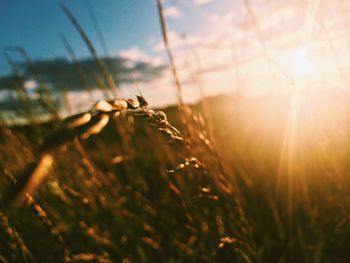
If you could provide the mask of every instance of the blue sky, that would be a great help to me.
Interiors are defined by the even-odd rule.
[[[59,32],[65,33],[79,57],[90,56],[81,39],[59,7],[59,1],[35,0],[31,1],[17,0],[3,0],[0,5],[0,47],[9,45],[14,46],[23,46],[33,59],[48,59],[56,57],[67,57],[66,52],[59,37]],[[121,50],[126,50],[132,46],[136,46],[149,53],[153,53],[152,44],[160,39],[160,33],[155,0],[89,0],[92,6],[106,41],[110,53],[116,54]],[[207,26],[207,14],[215,11],[220,12],[227,6],[230,1],[223,1],[220,5],[212,3],[198,5],[195,0],[167,0],[164,8],[176,6],[181,15],[180,19],[168,18],[169,27],[178,32],[189,34],[203,32]],[[91,20],[89,16],[86,0],[67,1],[61,1],[72,11],[92,40],[101,55],[103,53]],[[9,73],[9,68],[1,55],[0,60],[0,76]]]
[[[25,47],[30,55],[36,59],[46,59],[59,56],[66,57],[66,52],[59,37],[59,32],[64,32],[74,48],[79,57],[83,57],[88,56],[88,52],[80,38],[60,9],[58,1],[51,1],[41,0],[27,1],[11,0],[2,2],[3,5],[0,9],[0,46],[11,45],[19,45]],[[90,1],[93,6],[95,13],[109,48],[112,53],[122,49],[126,49],[130,46],[136,43],[142,47],[147,45],[147,41],[151,36],[156,34],[158,27],[155,7],[153,1],[134,1],[126,0],[122,1],[108,0],[103,1]],[[81,0],[79,1],[63,1],[64,4],[73,12],[95,44],[97,49],[103,54],[91,21],[88,14],[88,10],[85,1]],[[7,67],[3,58],[0,58],[1,72],[3,73],[7,71]]]
[[[164,70],[161,79],[159,65],[167,66],[167,59],[162,42],[160,27],[156,4],[156,0],[105,0],[101,1],[93,0],[65,0],[59,1],[35,0],[31,1],[15,0],[2,1],[0,8],[0,48],[8,46],[20,46],[26,49],[33,61],[43,61],[49,66],[61,67],[55,72],[61,72],[63,63],[56,63],[54,59],[61,58],[68,59],[68,54],[58,34],[62,31],[69,41],[79,59],[88,59],[92,57],[81,38],[60,8],[59,3],[62,2],[72,12],[84,29],[94,44],[100,56],[107,55],[102,47],[89,14],[88,3],[91,4],[109,51],[108,55],[114,58],[121,57],[125,60],[127,68],[134,61],[145,63],[151,66],[154,73],[138,78],[140,82],[144,79],[155,77],[156,82],[148,83],[142,83],[140,89],[156,104],[166,104],[174,101],[171,76]],[[190,53],[191,46],[195,46],[213,33],[213,17],[227,16],[232,18],[232,12],[239,14],[242,10],[237,9],[242,1],[230,0],[163,0],[164,12],[166,17],[170,40],[179,64],[180,71],[190,71],[182,64],[188,64],[188,60],[192,60]],[[11,72],[4,57],[0,54],[0,80],[6,78]],[[122,95],[131,96],[136,92],[134,85],[127,81],[121,84]],[[0,88],[0,101],[7,103],[9,92],[8,84],[3,84]],[[10,52],[11,57],[18,63],[23,62],[17,52]],[[35,84],[29,77],[26,81],[26,88],[32,91]],[[82,100],[83,94],[71,93],[73,102]],[[184,84],[191,82],[191,76],[184,76]],[[191,91],[189,98],[195,99],[199,96]],[[49,79],[42,75],[48,83],[52,85],[52,79],[50,74]],[[80,91],[69,85],[72,83],[65,83],[72,89],[69,91]],[[60,74],[59,78],[70,78],[66,75]],[[224,29],[228,24],[217,24]],[[131,73],[127,73],[129,78],[132,79]],[[76,75],[74,69],[69,72]],[[133,70],[139,68],[137,64]],[[209,55],[210,61],[213,56]],[[41,64],[40,68],[46,67]],[[182,35],[186,35],[185,40]],[[55,80],[57,85],[57,75]],[[99,99],[98,94],[95,99]]]
[[[163,0],[170,40],[183,89],[183,95],[186,101],[195,101],[199,99],[198,84],[194,78],[196,71],[200,77],[205,95],[212,95],[231,92],[242,86],[247,92],[259,93],[264,92],[272,87],[289,87],[290,78],[297,78],[292,66],[306,60],[313,67],[309,77],[316,86],[327,83],[333,86],[343,86],[344,78],[338,70],[342,67],[344,73],[349,66],[347,56],[350,42],[346,25],[350,25],[350,1],[343,1],[344,8],[330,1],[319,1],[313,0],[309,2],[286,0],[250,0],[251,6],[265,41],[266,51],[264,55],[261,41],[244,5],[244,0]],[[122,58],[124,75],[125,80],[120,86],[120,94],[125,97],[133,97],[137,92],[131,73],[135,73],[140,89],[153,105],[164,105],[176,102],[172,78],[167,69],[167,60],[162,42],[156,4],[156,0],[88,0],[91,4],[108,47],[110,56],[114,58]],[[86,61],[91,56],[82,40],[59,7],[59,0],[2,0],[0,4],[0,48],[8,45],[25,47],[32,59],[44,61],[40,66],[45,70],[46,65],[59,67],[54,76],[49,71],[45,76],[49,84],[61,82],[61,78],[77,82],[75,70],[66,66],[68,55],[59,37],[59,32],[63,32],[69,40],[79,59],[85,59],[87,68],[92,69],[93,61]],[[85,0],[61,0],[75,16],[91,39],[100,55],[105,55],[93,26]],[[69,95],[72,103],[87,105],[101,97],[95,92],[93,98],[71,83],[65,83],[70,86]],[[7,83],[5,77],[10,71],[2,55],[0,55],[0,82]],[[6,85],[0,85],[0,104],[8,102],[9,92]],[[26,86],[27,90],[32,90],[36,83],[27,75]],[[320,27],[320,22],[324,25],[332,42],[332,48]],[[56,64],[55,58],[67,59]],[[20,62],[19,57],[12,53],[13,58]],[[305,52],[305,32],[308,40]],[[266,62],[266,52],[270,63]],[[308,58],[299,56],[304,53]],[[56,88],[56,96],[60,95]]]

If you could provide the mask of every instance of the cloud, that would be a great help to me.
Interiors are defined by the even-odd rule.
[[[213,2],[213,0],[193,0],[194,4],[197,5],[202,5],[207,4],[211,2]]]
[[[118,55],[122,58],[125,59],[130,60],[131,63],[134,62],[140,61],[146,63],[148,63],[156,67],[162,64],[162,60],[158,57],[152,57],[147,54],[139,49],[139,48],[134,46],[130,48],[129,49],[120,51]]]
[[[28,79],[30,80],[26,80],[24,83],[24,88],[30,91],[35,89],[38,85],[37,81],[36,81],[32,79]]]
[[[81,79],[84,78],[89,89],[93,90],[97,88],[97,84],[96,79],[102,80],[103,79],[93,59],[84,59],[79,61],[79,64],[71,62],[65,59],[57,58],[58,59],[34,61],[33,66],[40,75],[41,78],[51,87],[54,92],[60,92],[64,89],[68,91],[79,91],[86,90]],[[108,69],[110,73],[121,85],[133,82],[132,72],[136,72],[139,77],[138,81],[148,81],[154,78],[161,76],[165,68],[160,59],[148,56],[136,48],[121,52],[121,55],[117,57],[106,57],[101,59]],[[15,90],[16,86],[13,76],[0,77],[0,90]],[[26,88],[33,89],[34,82],[31,78],[29,70],[23,65],[24,72],[23,77],[25,81],[24,84]],[[80,65],[83,70],[83,74],[79,74],[78,67]]]
[[[195,35],[181,35],[177,33],[174,31],[169,31],[168,33],[168,37],[171,48],[175,49],[184,47],[192,45],[196,45],[199,41],[201,39],[197,36]],[[164,45],[162,40],[159,41],[153,45],[153,50],[158,52],[164,50]]]
[[[90,103],[83,103],[90,105],[92,101],[101,98],[101,93],[98,89],[99,82],[104,83],[103,77],[99,71],[94,60],[90,58],[80,60],[77,64],[63,58],[57,58],[55,59],[33,61],[33,67],[39,73],[40,77],[51,90],[61,106],[63,102],[62,97],[63,92],[67,92],[73,108],[78,109],[82,96],[87,97],[86,94],[91,94]],[[150,56],[136,47],[129,48],[131,49],[121,51],[118,56],[112,57],[104,57],[102,60],[111,75],[119,85],[120,92],[127,87],[134,85],[133,72],[139,83],[147,83],[162,77],[167,66],[163,64],[160,58]],[[15,92],[18,87],[18,83],[13,75],[8,75],[0,77],[0,111],[9,111],[17,109],[21,109]],[[33,101],[38,100],[38,95],[37,90],[38,86],[38,82],[32,79],[29,69],[24,65],[20,65],[22,74],[23,86],[28,92]],[[82,69],[79,73],[78,66]]]
[[[182,16],[182,12],[176,7],[175,6],[171,6],[164,9],[164,16],[167,17],[174,19],[176,19]]]
[[[25,106],[16,98],[12,96],[7,96],[0,100],[0,111],[11,111],[15,110],[19,112],[23,112],[27,110]],[[31,105],[34,107],[39,108],[40,106],[38,105],[40,105],[37,99],[31,99]]]

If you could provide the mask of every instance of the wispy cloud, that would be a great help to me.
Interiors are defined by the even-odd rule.
[[[215,0],[193,0],[194,4],[198,5],[202,5],[207,4],[214,1]]]
[[[107,67],[111,75],[117,78],[120,84],[133,83],[132,72],[134,72],[139,76],[139,80],[147,82],[160,76],[165,68],[160,59],[150,57],[145,54],[135,47],[130,50],[123,52],[121,56],[115,57],[102,58],[102,60]],[[83,91],[85,88],[81,80],[81,77],[77,71],[77,65],[65,59],[53,59],[49,60],[33,61],[33,67],[39,72],[42,79],[55,91],[60,91],[62,87],[64,83],[67,91]],[[103,79],[93,59],[88,59],[80,60],[79,62],[84,71],[85,77],[90,89],[96,89],[97,85],[96,79],[102,80]],[[7,76],[3,77],[0,77],[0,90],[15,90],[16,85],[12,76]],[[23,65],[24,72],[23,77],[25,81],[25,87],[28,89],[32,89],[35,84],[31,79],[29,70]]]
[[[175,49],[178,48],[185,47],[189,45],[193,45],[197,44],[199,40],[200,40],[198,36],[194,35],[183,35],[179,34],[174,31],[169,31],[168,34],[169,42],[171,43],[171,47]],[[153,45],[153,50],[156,51],[160,51],[164,50],[164,46],[163,41],[159,41]]]
[[[182,16],[182,12],[176,7],[175,6],[172,6],[168,7],[164,9],[164,13],[165,17],[170,17],[168,18],[176,19]]]
[[[125,59],[129,60],[134,63],[137,62],[141,62],[148,63],[154,66],[158,66],[162,64],[162,60],[158,57],[152,57],[150,56],[139,48],[135,46],[133,46],[128,49],[120,51],[119,54],[120,57]]]

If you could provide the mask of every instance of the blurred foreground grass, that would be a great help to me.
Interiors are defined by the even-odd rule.
[[[73,142],[54,153],[55,163],[49,177],[27,204],[12,210],[0,209],[0,262],[7,262],[142,262],[346,262],[350,255],[347,248],[350,243],[349,234],[349,131],[344,110],[348,110],[348,98],[336,95],[332,96],[339,110],[330,118],[314,114],[307,101],[302,102],[298,130],[292,152],[287,159],[294,165],[284,163],[283,152],[289,109],[289,96],[278,95],[256,99],[237,95],[208,99],[212,117],[210,125],[218,149],[207,149],[206,145],[195,141],[206,134],[198,124],[201,118],[192,113],[193,122],[190,130],[184,126],[176,107],[170,107],[164,110],[171,124],[180,129],[187,140],[192,140],[191,147],[194,160],[186,159],[186,153],[176,145],[169,145],[159,133],[142,118],[122,118],[112,122],[99,134],[81,142],[79,147]],[[52,134],[55,124],[40,125],[40,133],[33,127],[2,127],[0,136],[1,198],[2,206],[5,193],[27,164],[35,160],[34,152],[45,136]],[[123,140],[117,130],[119,124],[125,128]],[[193,112],[200,112],[200,105],[193,105]],[[328,106],[333,107],[329,100],[323,98]]]

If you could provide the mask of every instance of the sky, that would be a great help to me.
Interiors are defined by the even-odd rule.
[[[79,57],[88,57],[89,53],[81,39],[59,7],[60,1],[50,0],[51,1],[41,0],[28,1],[18,0],[3,0],[0,4],[0,46],[21,46],[25,48],[33,59],[48,59],[58,57],[66,57],[67,53],[59,37],[60,31],[65,34]],[[153,45],[160,40],[160,31],[156,6],[154,0],[106,0],[102,1],[90,0],[83,0],[69,1],[62,1],[74,14],[95,45],[100,55],[105,55],[93,26],[88,7],[89,2],[92,7],[106,42],[110,55],[115,55],[122,51],[135,47],[154,55]],[[225,0],[219,5],[207,0],[182,0],[176,1],[168,0],[164,3],[169,25],[174,31],[189,34],[203,32],[207,25],[207,12],[221,11],[224,4]],[[0,75],[10,72],[4,57],[0,57]]]
[[[1,2],[0,21],[1,46],[12,45],[19,45],[25,47],[33,59],[47,59],[57,57],[67,57],[66,52],[62,43],[59,37],[59,33],[63,32],[67,37],[71,43],[79,57],[85,57],[89,56],[88,52],[80,38],[59,7],[59,1],[47,1],[43,0],[27,1],[18,0],[12,1],[9,0]],[[133,1],[127,0],[117,1],[113,0],[97,1],[90,1],[99,24],[111,53],[115,54],[120,50],[128,49],[131,45],[137,45],[141,48],[146,48],[152,36],[156,37],[158,31],[158,27],[155,7],[153,1]],[[77,1],[62,1],[73,13],[81,24],[93,42],[98,43],[98,39],[89,15],[87,1],[83,0]],[[3,58],[0,58],[1,74],[9,71]],[[96,47],[101,55],[105,54],[97,43]]]
[[[257,93],[290,85],[305,70],[300,68],[299,64],[310,64],[309,75],[316,73],[312,79],[313,83],[326,83],[337,87],[349,81],[346,71],[349,67],[346,56],[349,52],[350,3],[344,0],[330,1],[322,0],[296,1],[264,0],[163,0],[164,9],[170,42],[183,87],[183,95],[186,101],[196,101],[200,98],[199,85],[206,95],[228,94],[240,88]],[[160,27],[155,0],[63,0],[62,3],[67,6],[82,26],[94,44],[100,56],[110,58],[120,81],[120,95],[126,97],[134,96],[140,90],[148,99],[152,105],[166,105],[175,102],[174,85],[168,69],[168,62],[162,41]],[[64,84],[67,89],[69,98],[78,111],[85,105],[102,98],[101,93],[97,91],[91,73],[96,69],[90,54],[81,38],[60,8],[59,1],[35,0],[31,1],[15,0],[2,0],[0,4],[0,49],[11,45],[24,47],[43,77],[54,91],[55,95],[59,96],[60,91],[57,87]],[[59,36],[63,32],[81,63],[86,69],[93,92],[89,94],[83,90],[76,73],[75,69]],[[10,110],[12,101],[8,99],[15,95],[8,90],[11,70],[2,54],[0,60],[0,110]],[[21,68],[26,88],[34,99],[36,82],[25,67],[18,53],[11,51],[9,55]],[[102,46],[92,20],[89,5],[91,6],[106,44],[107,50]],[[244,3],[250,3],[249,9]]]
[[[90,0],[68,1],[60,1],[68,7],[77,19],[94,44],[99,56],[122,57],[129,64],[136,61],[148,63],[153,66],[167,65],[167,60],[162,42],[159,20],[155,0],[106,0],[102,1]],[[68,55],[59,34],[64,33],[78,58],[84,60],[92,57],[81,38],[60,8],[59,1],[36,0],[32,1],[8,0],[1,2],[0,15],[0,47],[19,46],[24,48],[34,62],[51,61],[53,65],[57,59],[68,59]],[[204,34],[209,34],[210,22],[207,17],[216,13],[220,14],[229,8],[233,8],[238,5],[232,0],[223,0],[218,4],[212,0],[164,0],[164,14],[167,20],[169,34],[174,48],[193,44],[199,39],[193,35]],[[11,69],[3,56],[0,56],[0,80],[9,76]],[[104,48],[94,26],[94,22],[91,16],[91,8],[101,31],[107,48]],[[19,64],[24,63],[17,52],[8,52],[11,58]],[[173,101],[171,90],[167,100],[162,101],[155,99],[156,104]],[[33,81],[28,78],[28,87],[33,86]],[[166,89],[160,93],[169,93]],[[164,99],[163,95],[157,96]],[[135,87],[132,92],[135,93]]]

